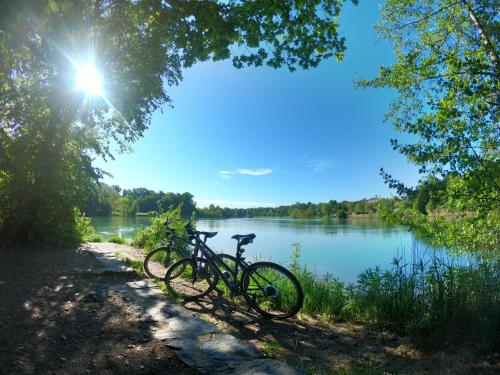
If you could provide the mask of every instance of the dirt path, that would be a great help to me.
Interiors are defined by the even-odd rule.
[[[500,374],[500,357],[496,352],[486,357],[476,354],[477,350],[472,343],[460,343],[460,346],[450,345],[440,350],[430,353],[421,352],[411,345],[407,339],[366,324],[337,323],[329,324],[304,316],[284,321],[270,321],[262,319],[259,315],[248,309],[242,300],[230,301],[215,293],[197,301],[184,304],[184,306],[217,326],[222,330],[235,336],[263,351],[272,357],[315,374],[330,374],[334,371],[365,370],[369,373],[412,374]],[[110,244],[98,244],[111,252],[120,254],[131,259],[141,260],[144,256],[142,251],[129,246]]]
[[[92,254],[78,251],[77,247],[69,248],[27,249],[11,248],[0,250],[0,374],[146,374],[195,374],[194,370],[186,367],[163,342],[154,339],[140,322],[138,311],[118,294],[103,298],[99,288],[106,283],[119,283],[132,280],[132,275],[116,276],[90,274],[89,270],[98,269],[98,264]]]

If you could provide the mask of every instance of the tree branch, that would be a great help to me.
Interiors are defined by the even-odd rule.
[[[466,0],[461,1],[466,8],[468,12],[471,19],[478,30],[484,45],[490,53],[490,57],[494,65],[495,70],[497,75],[499,73],[500,67],[499,57],[495,47],[492,42],[485,30],[481,22],[476,15],[473,9],[471,8]]]
[[[452,3],[446,6],[442,7],[435,11],[428,14],[421,18],[396,27],[392,30],[398,30],[417,24],[426,20],[438,14],[444,10],[452,7],[458,4],[461,0]]]

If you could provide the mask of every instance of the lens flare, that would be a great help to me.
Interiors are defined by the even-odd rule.
[[[103,97],[105,94],[101,76],[97,69],[93,61],[89,61],[78,64],[76,68],[76,72],[75,81],[77,89],[81,90],[88,96],[98,96]]]

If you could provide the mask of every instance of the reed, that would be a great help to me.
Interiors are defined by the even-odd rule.
[[[305,299],[302,313],[330,320],[370,321],[387,327],[400,334],[409,336],[417,344],[428,346],[438,344],[445,340],[467,336],[477,339],[492,348],[500,348],[500,261],[483,261],[476,259],[470,259],[466,261],[429,251],[421,252],[416,244],[412,250],[410,259],[406,261],[404,253],[394,259],[390,268],[385,271],[378,267],[368,269],[359,275],[356,282],[346,285],[330,275],[320,277],[305,266],[300,264],[300,245],[295,243],[290,266],[304,289]]]

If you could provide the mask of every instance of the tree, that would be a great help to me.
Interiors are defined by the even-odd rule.
[[[150,123],[151,114],[165,104],[172,103],[167,90],[182,80],[182,69],[188,68],[199,61],[231,59],[236,67],[267,65],[276,68],[285,66],[290,69],[315,67],[323,60],[331,57],[342,58],[345,49],[344,40],[338,33],[338,17],[343,0],[308,0],[264,2],[244,1],[125,0],[121,1],[102,0],[73,2],[69,0],[26,1],[1,1],[0,30],[0,228],[2,238],[58,241],[77,240],[78,234],[75,228],[74,207],[82,208],[94,180],[102,177],[102,172],[91,165],[96,156],[112,158],[110,143],[114,142],[124,149],[141,136]],[[74,89],[75,67],[92,63],[104,78],[104,98],[89,97]]]
[[[382,21],[378,26],[379,33],[391,43],[397,61],[391,66],[382,67],[377,78],[359,82],[364,87],[386,87],[394,89],[398,95],[387,116],[397,130],[415,135],[413,143],[402,144],[396,140],[391,141],[394,148],[420,167],[421,182],[426,188],[410,189],[382,170],[382,174],[391,187],[397,188],[400,195],[418,198],[412,213],[406,212],[401,218],[420,232],[436,237],[438,244],[453,247],[459,250],[472,250],[494,253],[499,251],[500,160],[499,155],[500,130],[498,119],[500,65],[498,57],[498,5],[494,1],[480,0],[386,0],[382,8]],[[424,205],[437,198],[453,219],[428,214]]]

